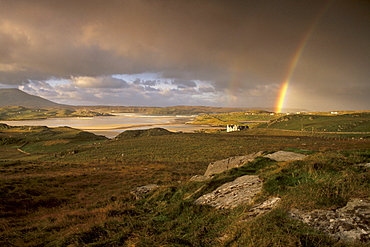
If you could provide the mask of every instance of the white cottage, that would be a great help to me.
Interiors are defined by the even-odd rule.
[[[227,125],[227,132],[231,132],[245,130],[249,128],[248,126],[231,125],[230,125]]]

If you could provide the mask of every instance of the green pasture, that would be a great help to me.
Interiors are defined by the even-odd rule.
[[[55,118],[78,117],[84,117],[103,116],[107,116],[110,114],[91,111],[92,110],[78,109],[74,110],[72,106],[71,109],[57,108],[28,108],[20,106],[13,106],[11,107],[4,107],[0,108],[0,120],[31,120],[38,119]]]
[[[287,115],[263,124],[259,125],[259,128],[271,128],[292,130],[296,130],[310,132],[370,132],[370,112],[360,112],[356,113],[340,115],[335,114],[329,115],[321,115],[301,114]]]

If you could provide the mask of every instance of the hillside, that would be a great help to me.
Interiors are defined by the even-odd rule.
[[[193,133],[170,133],[162,129],[140,130],[127,132],[112,140],[67,127],[52,128],[24,126],[13,127],[1,123],[0,128],[0,246],[254,246],[365,246],[360,242],[354,245],[339,242],[320,231],[288,216],[294,210],[309,212],[316,209],[332,212],[345,206],[354,198],[365,201],[370,200],[369,139],[331,139],[312,136],[306,132],[282,131],[277,135],[253,133],[249,131],[234,133],[203,134]],[[232,208],[217,209],[210,206],[195,203],[201,196],[210,193],[222,185],[246,175],[260,178],[262,189],[252,202]],[[260,157],[239,167],[224,172],[204,181],[190,181],[191,176],[204,174],[209,164],[230,157],[245,155],[261,151],[266,155],[280,150],[289,150],[309,155],[303,160],[277,162],[267,157]],[[249,217],[249,209],[271,198],[281,198],[276,208],[257,217]],[[148,184],[158,184],[157,189],[138,200],[129,193],[134,189]],[[364,235],[363,241],[368,241],[370,231]]]
[[[18,89],[12,88],[9,89],[0,89],[0,107],[13,106],[35,107],[41,108],[60,107],[65,106],[40,97],[28,94]]]
[[[253,122],[257,123],[262,122],[267,122],[270,120],[276,119],[286,114],[275,114],[271,112],[262,110],[251,110],[249,111],[239,111],[211,114],[201,115],[197,117],[191,124],[198,124],[214,126],[225,126],[229,124],[245,125],[247,122],[249,126]]]
[[[270,122],[262,124],[258,127],[263,128],[269,128],[291,130],[303,131],[318,132],[370,132],[370,112],[353,112],[355,113],[338,114],[334,114],[328,115],[323,113],[319,114],[302,114],[286,115],[274,120],[270,120]]]
[[[65,107],[61,107],[46,108],[48,109],[42,108],[28,108],[21,106],[10,106],[8,107],[0,107],[0,120],[5,120],[9,121],[14,120],[29,120],[53,118],[81,117],[107,116],[110,116],[110,114],[91,111],[92,110],[78,109],[74,110],[73,107],[63,108]]]
[[[235,118],[238,113],[238,120],[255,120],[256,116],[251,116],[251,114],[246,114],[250,116],[245,117],[244,111],[252,112],[256,112],[259,117],[266,115],[262,120],[269,120],[277,117],[269,116],[269,112],[273,110],[272,108],[241,107],[220,107],[198,106],[182,106],[184,105],[177,106],[159,107],[137,106],[107,106],[103,105],[97,106],[76,106],[59,104],[38,96],[31,95],[15,88],[5,89],[0,89],[0,108],[5,107],[11,107],[18,106],[30,108],[36,108],[40,111],[40,108],[67,108],[70,110],[90,112],[97,112],[106,114],[125,113],[163,114],[180,115],[209,114],[215,114],[226,113],[221,117],[226,120],[230,120],[230,118]],[[21,116],[23,112],[20,111],[16,119],[33,119],[29,112],[25,112],[27,116]],[[302,111],[298,109],[291,109],[291,111]],[[11,120],[3,116],[3,120]],[[39,119],[39,116],[35,116],[35,119]],[[209,123],[200,123],[204,125]],[[2,112],[6,112],[5,108]],[[232,114],[231,117],[227,114]],[[65,117],[69,117],[67,114]]]
[[[201,114],[205,113],[209,114],[214,113],[221,113],[251,110],[255,108],[241,108],[219,107],[197,106],[180,106],[158,107],[136,106],[76,106],[59,104],[48,100],[38,96],[31,95],[18,89],[12,88],[10,89],[0,89],[0,107],[7,107],[20,106],[30,108],[66,108],[77,111],[93,111],[107,114],[116,113],[134,113],[157,114],[190,114],[188,115],[197,114]],[[33,119],[27,111],[27,116],[23,117],[19,115],[17,119]],[[3,120],[9,120],[11,119],[3,118]],[[36,119],[40,118],[37,115]]]

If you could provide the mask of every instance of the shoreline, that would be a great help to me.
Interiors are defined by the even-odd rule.
[[[203,129],[221,129],[223,128],[203,125],[182,124],[166,123],[159,123],[155,124],[128,124],[125,126],[123,126],[112,128],[103,127],[94,129],[90,128],[91,129],[83,128],[78,128],[78,129],[96,134],[97,135],[101,135],[105,136],[110,139],[114,138],[121,133],[125,131],[130,130],[147,129],[157,127],[163,128],[169,131],[174,132],[194,133],[196,131]]]
[[[183,117],[185,118],[180,118],[172,119],[166,122],[158,123],[137,124],[125,124],[105,125],[81,126],[77,128],[87,130],[99,131],[100,130],[105,131],[124,130],[134,128],[150,127],[155,126],[166,126],[181,127],[182,125],[193,126],[199,126],[201,125],[189,124],[187,123],[191,120],[195,118],[192,117]]]
[[[195,119],[195,115],[189,116],[179,116],[160,115],[162,116],[154,115],[145,115],[136,117],[132,116],[115,116],[91,118],[60,118],[37,120],[0,121],[2,123],[14,126],[47,126],[51,128],[66,126],[84,131],[90,132],[99,135],[103,135],[109,138],[113,138],[122,132],[128,130],[145,129],[159,127],[164,128],[172,132],[182,132],[193,133],[196,131],[203,129],[222,129],[219,127],[213,127],[206,124],[193,124],[190,122]],[[136,122],[131,120],[137,118]]]

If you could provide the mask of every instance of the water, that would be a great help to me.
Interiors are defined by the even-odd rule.
[[[99,135],[103,135],[111,138],[126,130],[143,129],[158,127],[164,128],[174,132],[180,131],[185,132],[193,132],[197,130],[211,127],[186,124],[186,122],[190,121],[196,117],[193,115],[151,115],[127,113],[128,114],[122,114],[111,116],[83,117],[85,118],[54,118],[38,120],[7,121],[0,121],[3,123],[13,126],[45,126],[52,127],[67,126],[91,132]]]

